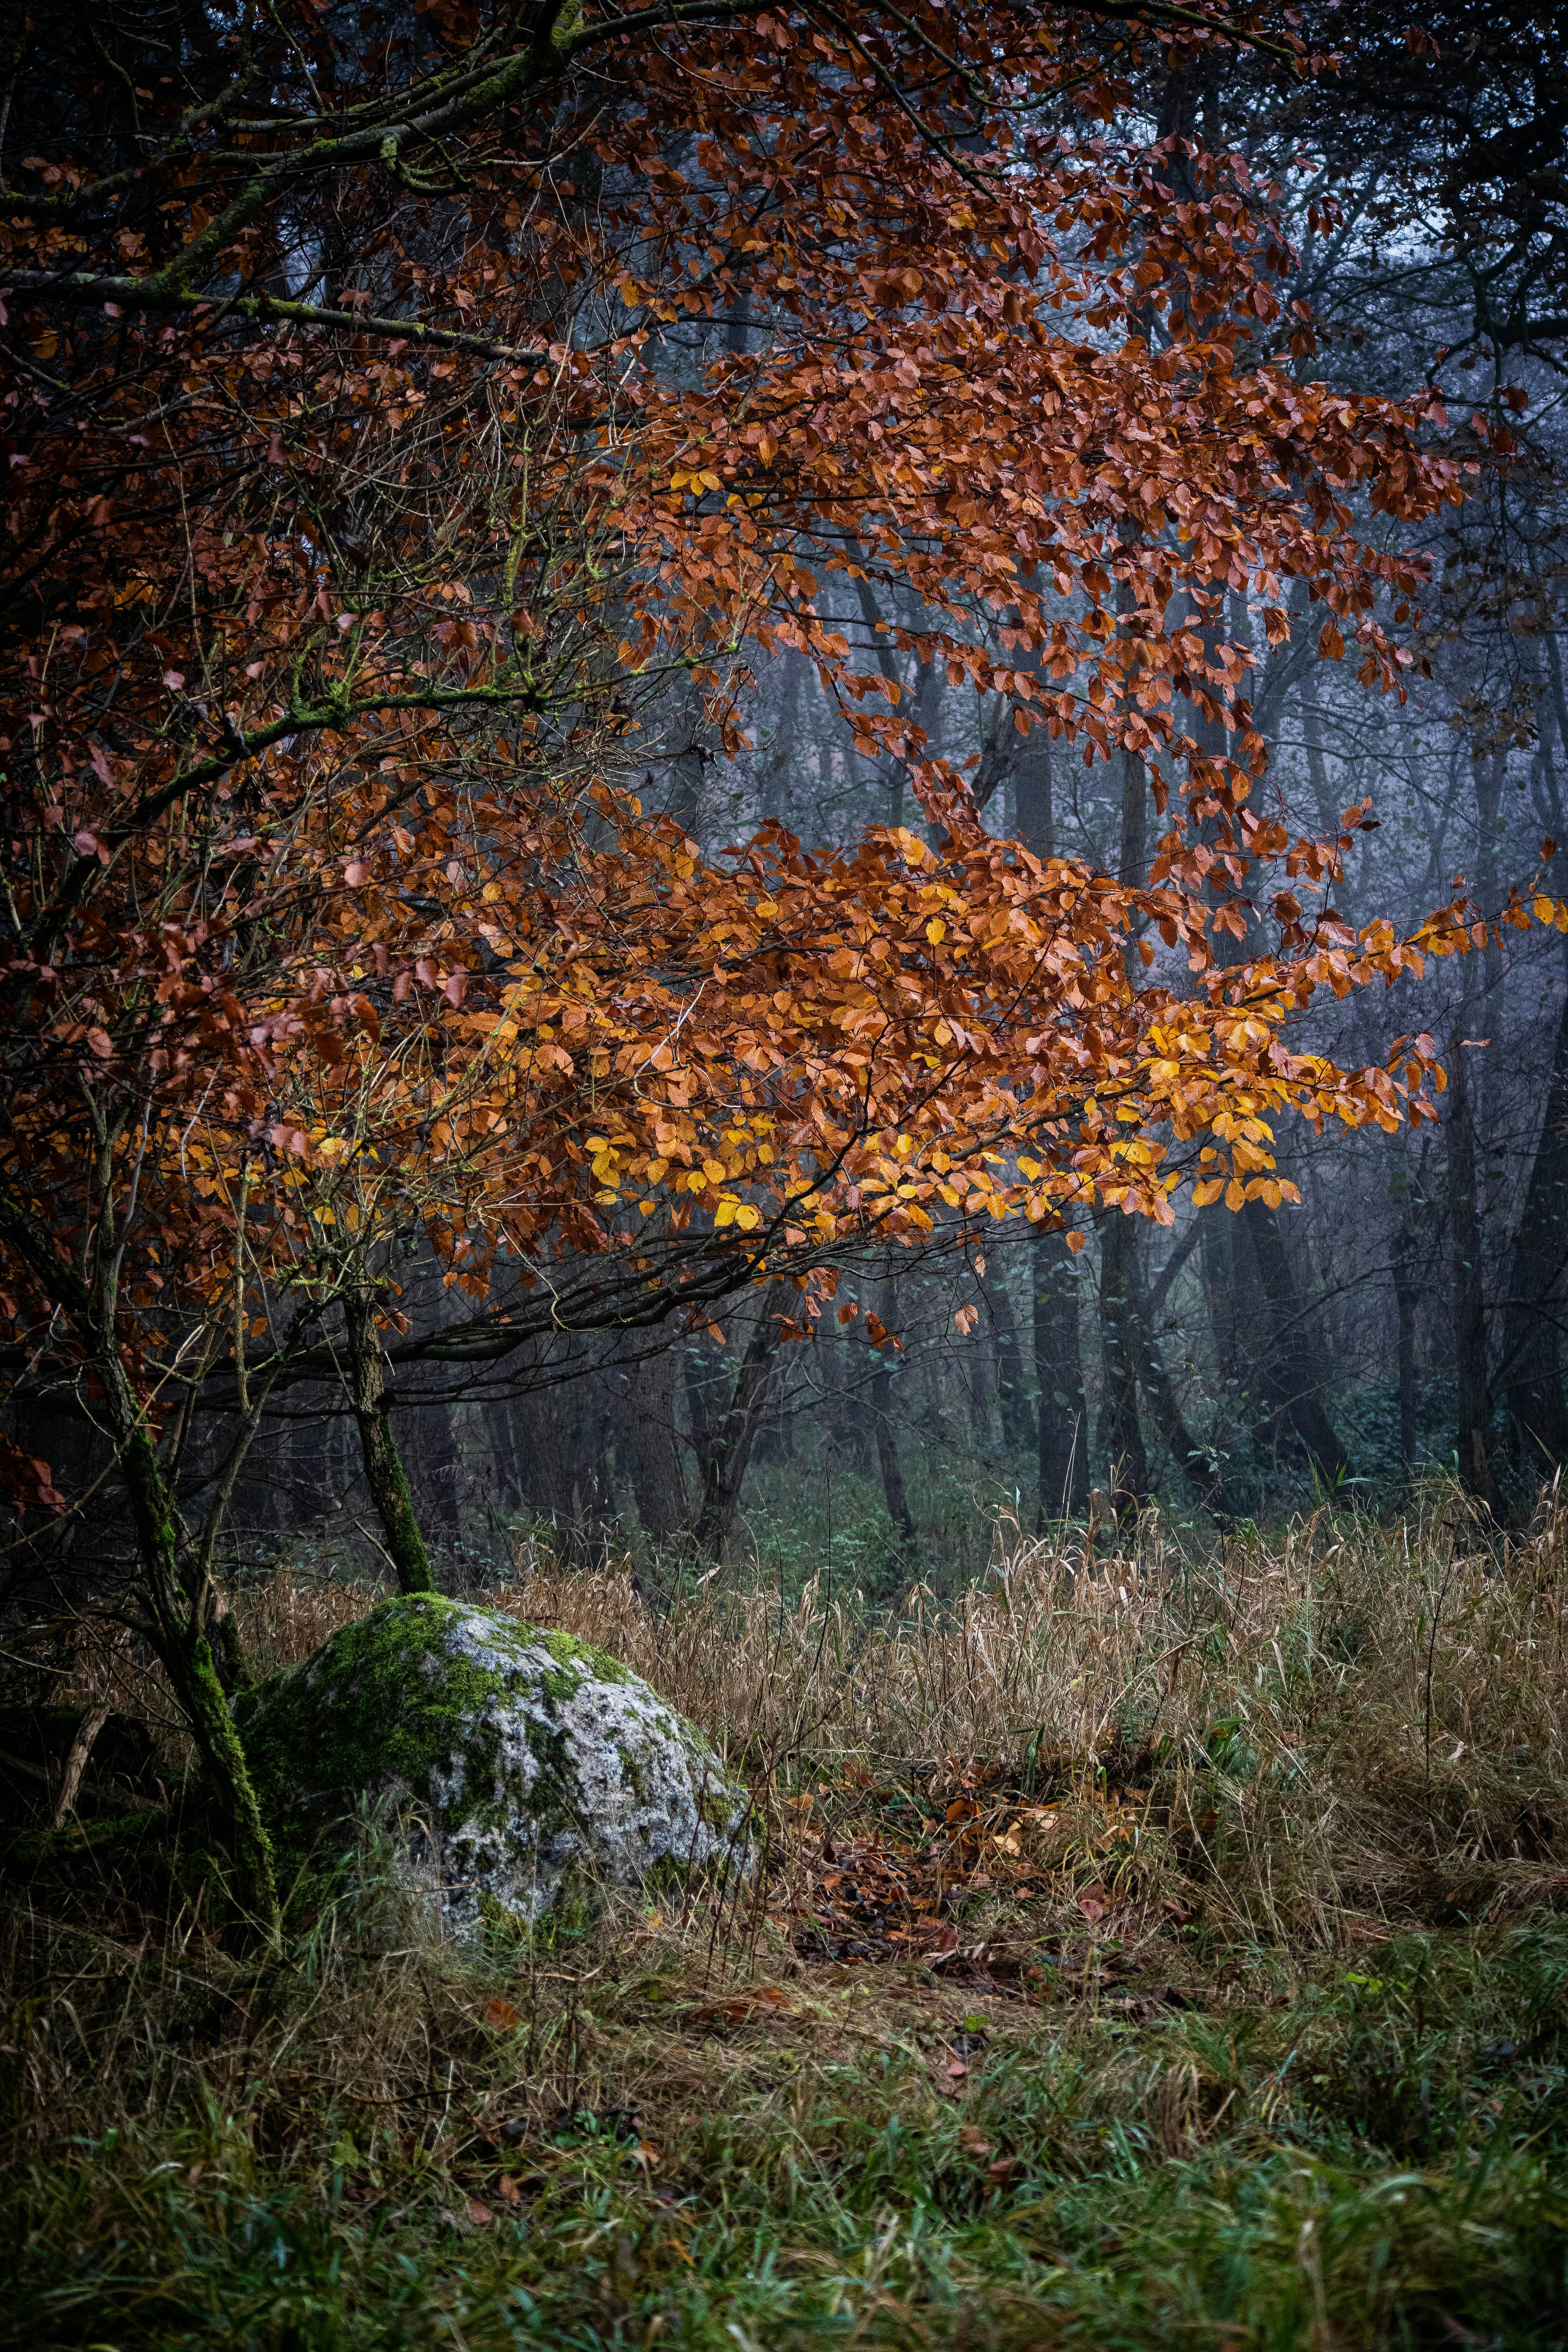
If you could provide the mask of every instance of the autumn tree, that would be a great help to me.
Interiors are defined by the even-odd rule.
[[[8,379],[6,1143],[0,1235],[11,1287],[10,1375],[104,1428],[132,1509],[135,1573],[120,1605],[156,1654],[191,1724],[257,1913],[275,1911],[268,1843],[230,1721],[217,1530],[246,1443],[276,1392],[342,1366],[391,1559],[407,1586],[429,1577],[391,1430],[389,1380],[416,1356],[495,1362],[543,1332],[647,1329],[766,1283],[781,1329],[805,1328],[848,1248],[943,1245],[1015,1213],[1068,1236],[1096,1205],[1169,1223],[1173,1192],[1278,1207],[1271,1122],[1282,1112],[1388,1128],[1426,1114],[1434,1046],[1407,1035],[1354,1072],[1292,1044],[1303,1007],[1471,942],[1477,910],[1453,905],[1405,940],[1385,922],[1350,931],[1328,899],[1361,809],[1319,840],[1259,807],[1248,647],[1226,634],[1226,595],[1249,596],[1268,645],[1300,632],[1387,693],[1412,659],[1395,635],[1422,584],[1398,531],[1459,494],[1431,399],[1346,398],[1306,376],[1310,320],[1280,312],[1279,229],[1236,160],[1175,139],[1129,148],[1106,135],[1130,74],[1251,43],[1305,69],[1286,28],[1227,10],[1005,7],[795,11],[718,0],[629,13],[440,6],[345,37],[312,7],[216,9],[165,37],[136,12],[28,24],[16,46],[0,218]],[[905,772],[925,817],[817,854],[776,825],[721,857],[631,792],[629,761],[682,688],[721,748],[741,745],[755,676],[782,649],[808,660],[858,744]],[[900,658],[1007,700],[1016,735],[1121,764],[1139,850],[1116,873],[984,835],[965,775],[934,753],[896,673],[833,617],[840,589]],[[467,1305],[457,1325],[400,1332],[396,1268],[416,1239]],[[232,1432],[198,1524],[179,1486],[192,1412],[216,1400]],[[66,1509],[48,1459],[12,1444],[14,1484],[38,1511]],[[744,310],[745,335],[693,356],[681,337]]]

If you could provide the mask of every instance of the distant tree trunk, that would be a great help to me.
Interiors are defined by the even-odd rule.
[[[574,1384],[573,1395],[576,1404],[572,1455],[574,1482],[579,1507],[579,1520],[584,1544],[592,1551],[600,1551],[618,1516],[613,1472],[615,1448],[611,1412],[603,1378],[587,1377]]]
[[[878,1456],[887,1509],[903,1547],[912,1545],[918,1531],[906,1496],[892,1416],[892,1366],[890,1347],[879,1349],[871,1384],[871,1402]],[[889,1267],[881,1285],[878,1313],[889,1332],[897,1328],[898,1307],[895,1283]]]
[[[977,1328],[963,1345],[960,1360],[965,1371],[971,1432],[975,1449],[982,1457],[989,1456],[992,1442],[992,1399],[994,1367],[989,1343],[992,1334],[987,1327]]]
[[[1037,1227],[1033,1243],[1033,1357],[1038,1389],[1038,1525],[1042,1529],[1049,1518],[1079,1517],[1087,1507],[1089,1489],[1089,1432],[1082,1365],[1078,1279],[1074,1262],[1061,1230]]]
[[[344,1292],[346,1353],[350,1402],[359,1432],[366,1482],[384,1531],[388,1556],[401,1590],[406,1593],[435,1591],[436,1585],[415,1507],[409,1483],[392,1433],[386,1358],[376,1328],[376,1297],[367,1286]]]
[[[411,1404],[411,1443],[406,1446],[426,1522],[445,1530],[447,1538],[456,1538],[460,1532],[463,1468],[449,1407],[441,1402],[423,1402]]]
[[[1101,1227],[1100,1315],[1103,1370],[1100,1449],[1107,1460],[1111,1494],[1119,1520],[1134,1516],[1148,1491],[1148,1466],[1137,1402],[1137,1367],[1140,1351],[1134,1300],[1139,1226],[1134,1219],[1113,1208],[1107,1213]]]
[[[1417,1444],[1416,1407],[1415,1329],[1418,1293],[1415,1266],[1416,1238],[1407,1209],[1395,1236],[1391,1256],[1397,1319],[1397,1387],[1400,1458],[1403,1470],[1408,1474],[1415,1465]]]
[[[1476,877],[1480,904],[1489,913],[1497,908],[1500,898],[1497,849],[1502,800],[1507,778],[1508,752],[1501,748],[1474,766],[1478,832]],[[1496,1055],[1481,1065],[1479,1080],[1470,1085],[1470,1115],[1478,1158],[1478,1184],[1489,1178],[1488,1192],[1495,1190],[1496,1161],[1489,1171],[1479,1162],[1491,1159],[1500,1125],[1498,1097],[1500,1076],[1500,1061]],[[1479,1024],[1489,1038],[1497,1034],[1503,1021],[1502,996],[1504,975],[1502,950],[1489,929],[1480,960],[1483,982],[1479,1017]]]
[[[1279,1218],[1260,1201],[1249,1201],[1237,1214],[1248,1240],[1258,1276],[1257,1318],[1261,1330],[1260,1383],[1278,1421],[1289,1426],[1331,1495],[1338,1492],[1351,1468],[1348,1454],[1338,1439],[1323,1404],[1308,1312],[1301,1306]]]
[[[1039,858],[1054,856],[1054,792],[1049,735],[1044,724],[1037,721],[1013,754],[1014,811],[1018,839]]]
[[[668,779],[665,801],[668,813],[689,835],[698,833],[702,811],[703,790],[708,754],[704,740],[705,719],[702,691],[694,682],[684,682],[673,698],[665,748]]]
[[[999,1269],[982,1288],[994,1327],[1003,1444],[1009,1453],[1019,1453],[1028,1446],[1035,1434],[1028,1412],[1016,1320],[1004,1275]]]
[[[1503,1506],[1487,1448],[1489,1394],[1481,1225],[1477,1192],[1477,1171],[1468,1071],[1464,1045],[1456,1034],[1448,1048],[1449,1109],[1446,1126],[1453,1295],[1453,1335],[1457,1386],[1457,1458],[1461,1485],[1494,1517],[1500,1517]]]
[[[820,1362],[821,1388],[816,1407],[817,1423],[838,1462],[858,1475],[868,1475],[874,1466],[875,1448],[868,1401],[856,1385],[856,1373],[849,1351],[856,1343],[837,1333],[822,1345]]]
[[[1132,1310],[1140,1344],[1138,1377],[1149,1402],[1152,1416],[1175,1466],[1181,1471],[1197,1504],[1221,1519],[1230,1516],[1218,1460],[1212,1450],[1197,1443],[1188,1429],[1159,1344],[1154,1309],[1135,1260],[1131,1286]]]
[[[769,1286],[744,1349],[731,1392],[721,1411],[709,1414],[704,1432],[706,1443],[701,1454],[702,1494],[692,1535],[698,1550],[716,1562],[721,1560],[731,1532],[754,1434],[765,1410],[777,1345],[777,1286]]]
[[[1120,1521],[1135,1515],[1148,1491],[1148,1466],[1138,1408],[1137,1359],[1140,1352],[1134,1298],[1142,1223],[1111,1207],[1100,1224],[1101,1261],[1100,1307],[1103,1379],[1101,1436],[1115,1510]],[[1121,797],[1118,878],[1123,885],[1138,888],[1147,881],[1148,776],[1142,760],[1125,747],[1121,753]],[[1124,955],[1130,983],[1136,990],[1142,977],[1134,933],[1143,926],[1135,922],[1125,940]],[[1116,597],[1119,625],[1136,613],[1136,597],[1128,581],[1118,580]],[[1131,536],[1131,523],[1119,526],[1123,541]]]
[[[516,1434],[511,1407],[503,1401],[492,1400],[484,1409],[496,1497],[504,1508],[516,1508],[523,1499],[517,1452]]]
[[[1225,1211],[1200,1211],[1194,1220],[1198,1227],[1202,1288],[1213,1348],[1218,1407],[1215,1452],[1233,1503],[1241,1492],[1245,1455],[1248,1468],[1258,1445],[1258,1416],[1252,1363],[1241,1344],[1241,1317],[1256,1288],[1257,1276],[1249,1244],[1239,1219]]]
[[[777,714],[772,737],[760,768],[761,814],[764,820],[783,820],[792,812],[802,679],[806,668],[805,656],[787,650],[780,656]]]
[[[1326,835],[1332,835],[1338,829],[1338,813],[1331,787],[1322,747],[1316,659],[1309,659],[1300,678],[1300,695],[1302,730],[1308,758],[1309,776],[1319,829]],[[1308,625],[1305,594],[1301,598],[1303,628]]]
[[[1566,1000],[1558,1027],[1542,1121],[1511,1253],[1508,1297],[1504,1310],[1499,1383],[1510,1414],[1522,1467],[1546,1476],[1568,1458],[1568,1412],[1565,1408],[1557,1316],[1568,1256],[1568,1003]]]
[[[554,1549],[563,1561],[575,1563],[583,1557],[584,1544],[574,1465],[574,1436],[561,1408],[562,1389],[549,1384],[529,1391],[518,1399],[511,1409],[520,1484],[525,1507],[541,1520],[549,1520],[554,1530]]]
[[[627,1377],[627,1451],[638,1517],[647,1534],[658,1541],[678,1536],[687,1527],[688,1507],[678,1445],[676,1421],[676,1379],[680,1358],[678,1349],[671,1346],[634,1367]]]

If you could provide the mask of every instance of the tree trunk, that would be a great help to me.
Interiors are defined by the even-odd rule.
[[[165,1671],[228,1830],[239,1897],[269,1940],[277,1937],[279,1911],[272,1846],[214,1655],[211,1637],[221,1616],[221,1599],[207,1565],[185,1540],[176,1500],[115,1339],[115,1255],[109,1154],[105,1147],[97,1283],[92,1290],[18,1206],[0,1193],[0,1229],[86,1343],[100,1387],[102,1413],[130,1500],[143,1596],[149,1612],[143,1629]]]
[[[1017,1324],[1004,1273],[1000,1269],[982,1288],[994,1328],[999,1405],[1003,1444],[1009,1455],[1026,1450],[1035,1438],[1025,1385]]]
[[[1489,1394],[1481,1226],[1478,1197],[1475,1146],[1466,1050],[1456,1035],[1449,1047],[1449,1114],[1445,1125],[1448,1177],[1454,1344],[1457,1386],[1457,1459],[1461,1486],[1494,1517],[1501,1517],[1502,1503],[1487,1448]]]
[[[366,1482],[384,1532],[387,1553],[401,1591],[405,1593],[435,1591],[436,1586],[406,1474],[391,1429],[386,1357],[376,1330],[375,1295],[363,1286],[344,1292],[350,1402],[359,1433]]]
[[[1135,1220],[1114,1208],[1107,1213],[1101,1227],[1100,1313],[1104,1387],[1101,1412],[1100,1450],[1106,1457],[1111,1495],[1119,1521],[1134,1517],[1148,1491],[1148,1466],[1137,1402],[1137,1365],[1139,1350],[1133,1295],[1139,1230]]]
[[[1054,791],[1049,734],[1043,721],[1035,720],[1028,738],[1020,741],[1013,756],[1014,806],[1017,837],[1036,856],[1045,860],[1054,856]]]
[[[765,1408],[777,1343],[775,1286],[770,1286],[745,1348],[731,1392],[721,1412],[710,1414],[701,1460],[702,1494],[693,1534],[697,1549],[715,1562],[721,1561],[732,1528],[752,1441]]]
[[[678,1537],[687,1528],[688,1506],[678,1446],[676,1421],[676,1382],[682,1352],[673,1345],[634,1367],[628,1377],[628,1457],[638,1517],[647,1534],[657,1541]]]
[[[878,1457],[887,1509],[903,1548],[913,1544],[917,1531],[906,1496],[892,1416],[892,1371],[890,1344],[878,1350],[870,1393]],[[888,1330],[896,1328],[898,1310],[894,1281],[889,1268],[880,1286],[878,1313]]]
[[[1154,1311],[1140,1270],[1134,1261],[1131,1287],[1132,1307],[1140,1344],[1138,1376],[1160,1434],[1176,1467],[1181,1471],[1197,1504],[1220,1519],[1230,1517],[1217,1454],[1192,1437],[1164,1362],[1156,1330]]]
[[[492,1400],[484,1407],[495,1496],[503,1507],[516,1509],[523,1500],[512,1412],[507,1401]]]
[[[1238,1213],[1257,1266],[1258,1287],[1258,1309],[1262,1333],[1259,1381],[1277,1420],[1289,1427],[1331,1496],[1339,1491],[1351,1468],[1348,1454],[1338,1439],[1322,1402],[1320,1375],[1310,1334],[1309,1313],[1301,1307],[1284,1235],[1276,1213],[1257,1200],[1247,1202]]]
[[[1062,1231],[1037,1226],[1033,1239],[1033,1354],[1038,1390],[1038,1526],[1042,1530],[1048,1519],[1079,1517],[1087,1507],[1089,1489],[1089,1430],[1082,1367],[1077,1269]]]
[[[279,1906],[273,1852],[228,1701],[217,1670],[208,1628],[216,1621],[205,1593],[190,1590],[182,1571],[178,1513],[151,1438],[138,1414],[122,1451],[121,1460],[157,1631],[153,1644],[169,1678],[227,1824],[241,1899],[270,1940],[278,1933]],[[135,1404],[121,1371],[122,1402]]]
[[[1417,1444],[1416,1411],[1415,1329],[1418,1293],[1415,1265],[1416,1238],[1407,1211],[1402,1220],[1393,1246],[1392,1264],[1397,1322],[1397,1389],[1401,1467],[1407,1475],[1415,1465]]]
[[[1542,1121],[1511,1253],[1509,1292],[1504,1312],[1499,1384],[1515,1430],[1521,1466],[1546,1477],[1568,1457],[1568,1412],[1565,1408],[1557,1318],[1568,1256],[1568,1003],[1566,1000],[1558,1027]]]
[[[405,1447],[413,1461],[422,1518],[445,1533],[442,1539],[457,1542],[461,1533],[461,1503],[465,1475],[450,1407],[440,1402],[419,1402],[411,1406],[412,1443]]]

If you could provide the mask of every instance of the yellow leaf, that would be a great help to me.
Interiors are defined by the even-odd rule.
[[[945,935],[945,924],[941,919],[933,918],[926,924],[926,937],[932,945],[940,944]]]

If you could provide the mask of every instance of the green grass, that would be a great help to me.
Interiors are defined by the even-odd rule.
[[[390,2352],[399,2347],[999,2347],[1560,2346],[1568,2319],[1568,1924],[1548,1916],[1504,1931],[1404,1937],[1277,1990],[1279,1955],[1234,1953],[1187,1972],[1189,2009],[1120,1998],[1170,1994],[1168,1976],[1100,1951],[1068,1989],[1034,1997],[941,1985],[908,1966],[808,1972],[784,1980],[789,2007],[737,2023],[710,1991],[766,1961],[630,1932],[545,1981],[420,1954],[363,1958],[363,1927],[318,1927],[291,1970],[268,1978],[212,1955],[134,2029],[135,1972],[67,1939],[54,1948],[56,2009],[7,2021],[14,2115],[26,2037],[62,2092],[90,2056],[112,2053],[113,2077],[76,2091],[118,2115],[105,2131],[50,2133],[47,2110],[12,2141],[0,2341],[34,2347],[228,2346],[253,2352]],[[634,2106],[642,2128],[557,2121],[565,2065],[584,2110]],[[402,2047],[397,2080],[368,2086],[378,2015]]]
[[[1147,1529],[1136,1559],[1032,1548],[954,1607],[878,1621],[703,1585],[670,1613],[646,1611],[624,1578],[538,1573],[521,1597],[531,1617],[617,1649],[749,1772],[773,1844],[763,1890],[735,1916],[718,1895],[467,1958],[433,1940],[387,1868],[386,1833],[366,1822],[354,1864],[296,1891],[289,1950],[270,1962],[229,1948],[191,1892],[87,1881],[8,1889],[0,1905],[1,2346],[365,2352],[397,2347],[962,2352],[1344,2352],[1568,2344],[1568,1507],[1508,1549],[1457,1549],[1453,1514],[1391,1529],[1330,1514],[1194,1563]],[[963,1963],[906,1958],[878,1907],[889,1864],[952,1903]],[[247,1607],[259,1655],[303,1655],[350,1602],[279,1584]]]

